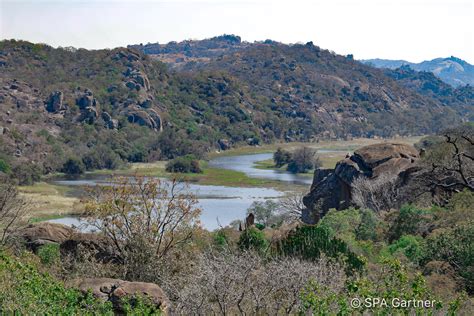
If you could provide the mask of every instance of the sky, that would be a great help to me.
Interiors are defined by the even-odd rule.
[[[289,0],[285,1],[275,0],[174,0],[136,0],[0,0],[0,39],[13,38],[48,44],[52,46],[71,46],[92,49],[111,48],[130,44],[178,41],[189,39],[202,39],[224,34],[234,34],[249,42],[269,39],[289,43],[313,41],[315,45],[334,51],[339,54],[353,54],[356,59],[382,58],[387,59],[402,59],[415,62],[441,57],[456,56],[474,64],[474,0]]]

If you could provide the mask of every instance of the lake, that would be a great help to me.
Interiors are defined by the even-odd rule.
[[[226,186],[204,185],[194,184],[189,184],[189,191],[196,195],[202,209],[201,222],[204,227],[209,230],[214,230],[220,226],[225,226],[237,219],[244,220],[248,207],[255,201],[263,201],[267,199],[277,199],[283,196],[284,192],[269,188],[228,187]],[[255,168],[255,163],[264,160],[272,159],[273,153],[271,153],[219,157],[209,161],[209,166],[215,168],[229,169],[242,172],[251,177],[268,179],[285,182],[295,185],[305,185],[309,188],[312,182],[312,177],[292,174],[286,171],[266,169],[259,169]],[[87,185],[96,185],[107,184],[107,177],[98,175],[87,175],[79,180],[60,180],[52,181],[56,184],[76,188]],[[65,217],[48,221],[52,222],[78,226],[83,223],[78,217]],[[317,152],[332,152],[330,151],[320,150]],[[83,230],[89,230],[91,229],[83,226]],[[165,178],[161,181],[167,181]],[[291,186],[288,187],[290,192]]]

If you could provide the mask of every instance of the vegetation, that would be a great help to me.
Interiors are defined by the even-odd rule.
[[[168,162],[166,166],[166,171],[176,173],[201,173],[203,172],[199,164],[199,160],[198,160],[192,155],[186,155],[188,156],[178,157],[173,159]]]
[[[220,140],[235,146],[268,144],[278,141],[288,142],[343,138],[424,134],[436,131],[472,116],[472,86],[456,89],[432,88],[432,80],[424,76],[386,74],[344,56],[339,56],[313,45],[286,45],[271,41],[251,44],[242,42],[234,36],[224,36],[198,42],[190,41],[161,46],[157,44],[133,46],[146,53],[160,51],[168,61],[168,54],[182,54],[193,59],[172,71],[163,63],[133,49],[96,50],[53,48],[47,45],[13,40],[1,41],[0,46],[4,57],[0,82],[7,88],[4,111],[10,111],[8,124],[2,118],[0,127],[10,126],[0,142],[0,169],[8,169],[11,176],[26,184],[38,181],[41,175],[63,170],[70,157],[77,157],[70,171],[76,174],[82,170],[116,169],[128,162],[143,162],[172,159],[189,154],[201,159],[219,147]],[[290,163],[290,170],[297,172],[308,170],[311,165]],[[20,89],[29,99],[19,107],[16,103]],[[315,103],[329,115],[315,115]],[[198,62],[203,55],[211,59],[204,63]],[[53,95],[59,96],[58,102],[52,107]],[[335,123],[332,117],[341,118]]]
[[[317,155],[316,157],[316,151],[308,147],[302,147],[297,149],[292,153],[291,153],[280,148],[274,153],[273,158],[275,165],[275,167],[279,168],[287,164],[287,170],[293,173],[305,173],[313,169],[321,167],[322,165],[321,161]]]

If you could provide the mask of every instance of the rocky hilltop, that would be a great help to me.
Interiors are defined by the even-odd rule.
[[[425,78],[416,78],[420,85],[411,85],[412,80],[391,75],[353,60],[352,56],[341,56],[312,44],[287,45],[271,41],[247,43],[234,36],[227,35],[207,40],[173,43],[155,47],[151,44],[108,50],[90,50],[69,48],[55,48],[45,45],[13,40],[0,42],[0,130],[2,137],[0,147],[2,171],[12,171],[23,179],[34,179],[38,174],[63,170],[67,160],[74,171],[85,169],[115,168],[123,162],[135,162],[167,159],[189,154],[201,158],[214,149],[223,150],[244,144],[254,145],[278,141],[313,141],[320,138],[364,137],[427,134],[472,118],[474,93],[468,87],[466,91],[443,90],[443,98],[438,98],[436,92],[423,93]],[[186,60],[177,68],[168,56],[182,52],[197,60]]]

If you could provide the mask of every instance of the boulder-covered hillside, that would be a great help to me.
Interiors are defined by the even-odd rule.
[[[114,168],[124,161],[144,161],[170,158],[190,153],[200,157],[224,143],[234,146],[283,140],[287,141],[356,136],[386,136],[430,133],[472,118],[473,93],[465,93],[463,98],[445,102],[432,95],[423,93],[382,71],[355,61],[349,56],[340,56],[309,43],[302,45],[286,45],[271,41],[247,43],[234,36],[223,36],[214,39],[157,45],[159,54],[146,55],[153,52],[151,44],[110,50],[91,50],[68,48],[55,48],[45,45],[13,40],[0,42],[0,152],[3,169],[17,168],[16,172],[34,174],[60,170],[69,156],[79,159],[86,169]],[[193,60],[168,58],[180,54]],[[178,60],[180,66],[173,65]]]

